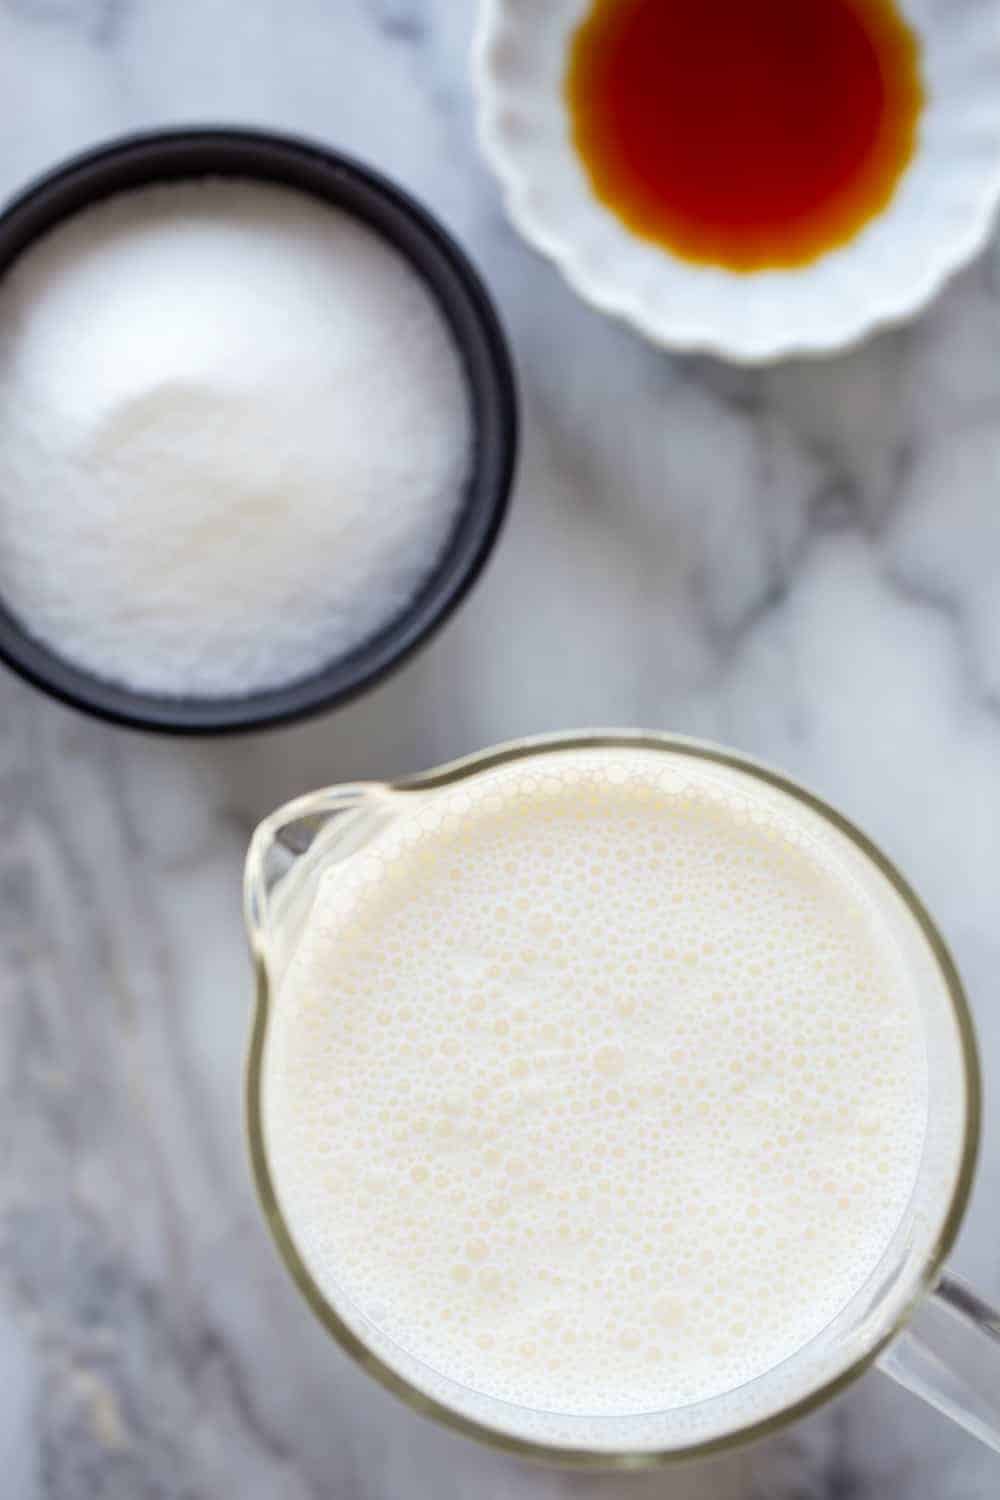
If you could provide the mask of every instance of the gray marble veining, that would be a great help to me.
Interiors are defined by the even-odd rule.
[[[251,994],[239,915],[241,855],[254,819],[287,797],[329,780],[400,773],[526,730],[612,723],[667,727],[727,740],[786,767],[860,820],[912,876],[953,943],[977,1013],[988,1085],[983,1167],[956,1265],[1000,1298],[1000,1016],[994,1002],[1000,943],[995,903],[1000,859],[1000,265],[995,247],[914,324],[836,359],[743,372],[702,360],[670,360],[589,311],[512,234],[474,144],[466,59],[472,7],[445,0],[12,0],[0,6],[1,186],[8,192],[67,152],[124,129],[198,120],[260,123],[319,136],[380,165],[426,198],[472,249],[499,298],[519,363],[526,417],[515,512],[491,569],[467,607],[425,655],[371,697],[328,721],[242,743],[174,744],[117,733],[75,717],[3,675],[0,694],[0,1495],[16,1500],[319,1500],[555,1500],[877,1500],[990,1500],[1000,1493],[1000,1461],[877,1375],[781,1437],[712,1463],[631,1478],[571,1476],[524,1467],[434,1429],[357,1373],[311,1321],[274,1257],[253,1203],[241,1142],[241,1065]]]

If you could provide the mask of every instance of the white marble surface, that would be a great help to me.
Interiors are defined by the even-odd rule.
[[[998,1011],[1000,834],[1000,257],[973,266],[916,325],[839,359],[745,374],[702,361],[671,361],[588,312],[511,233],[473,143],[466,59],[472,4],[446,0],[7,0],[0,7],[0,185],[9,191],[68,151],[127,128],[197,120],[291,127],[356,151],[420,192],[470,245],[498,295],[521,366],[525,445],[513,518],[487,577],[459,617],[418,662],[361,705],[296,731],[236,743],[172,744],[111,731],[60,709],[4,674],[0,696],[0,1491],[13,1500],[319,1500],[543,1500],[556,1496],[740,1500],[986,1500],[1000,1494],[1000,1460],[875,1374],[833,1407],[746,1453],[657,1475],[591,1478],[529,1469],[438,1431],[368,1383],[314,1326],[274,1258],[251,1196],[240,1133],[240,1077],[251,990],[239,919],[240,860],[253,820],[287,796],[329,780],[406,771],[523,731],[614,723],[666,727],[721,738],[783,765],[857,816],[902,864],[939,917],[972,990],[988,1080],[984,1160],[956,1266],[1000,1298],[1000,1015]]]

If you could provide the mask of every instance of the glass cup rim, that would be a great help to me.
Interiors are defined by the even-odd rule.
[[[245,1123],[252,1177],[264,1217],[283,1262],[314,1315],[346,1353],[381,1384],[417,1412],[491,1448],[555,1467],[597,1470],[640,1470],[696,1458],[705,1458],[775,1433],[837,1395],[873,1366],[882,1350],[903,1331],[912,1313],[937,1282],[964,1218],[975,1174],[981,1132],[982,1092],[977,1042],[965,990],[949,948],[923,902],[890,859],[850,819],[794,779],[747,754],[704,740],[663,732],[611,729],[525,736],[450,761],[417,774],[387,782],[354,783],[328,787],[287,802],[257,825],[247,856],[245,874],[245,909],[256,980],[256,996],[245,1077]],[[267,841],[276,828],[306,815],[330,810],[333,797],[347,790],[435,791],[517,760],[566,751],[618,748],[643,749],[686,755],[747,773],[797,800],[839,830],[878,869],[903,901],[929,947],[946,989],[957,1029],[965,1094],[965,1121],[961,1152],[941,1230],[909,1301],[880,1337],[849,1365],[803,1397],[775,1413],[700,1442],[665,1449],[627,1450],[575,1448],[521,1437],[469,1417],[419,1389],[371,1350],[342,1318],[317,1285],[299,1253],[278,1202],[265,1148],[261,1106],[261,1078],[270,1002],[266,955],[254,914]]]

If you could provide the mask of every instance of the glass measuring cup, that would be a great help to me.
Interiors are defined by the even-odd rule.
[[[331,788],[297,800],[264,820],[253,837],[246,866],[246,918],[259,987],[247,1076],[248,1129],[252,1167],[265,1216],[282,1257],[316,1315],[344,1348],[373,1375],[416,1408],[466,1434],[525,1456],[579,1466],[634,1468],[707,1453],[774,1430],[835,1394],[874,1363],[1000,1451],[1000,1316],[942,1268],[964,1214],[975,1166],[980,1116],[979,1074],[972,1028],[959,976],[936,928],[911,888],[869,840],[834,810],[781,775],[725,749],[662,735],[612,733],[548,737],[513,743],[394,784],[368,783]],[[705,760],[752,779],[773,798],[793,799],[799,820],[818,820],[852,873],[879,903],[907,960],[924,1025],[928,1078],[928,1118],[920,1168],[908,1208],[885,1254],[862,1288],[817,1337],[753,1382],[753,1417],[748,1422],[746,1387],[680,1408],[611,1415],[543,1413],[496,1399],[430,1367],[388,1336],[345,1291],[332,1299],[321,1290],[284,1214],[269,1162],[262,1096],[265,1086],[269,1014],[320,874],[350,860],[397,820],[471,778],[484,777],[515,761],[615,748]]]

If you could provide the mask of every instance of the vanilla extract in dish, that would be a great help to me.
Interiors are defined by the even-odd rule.
[[[634,233],[689,261],[745,271],[804,265],[853,237],[888,205],[915,150],[924,97],[918,37],[892,0],[595,0],[572,39],[565,88],[574,144],[595,195]]]
[[[471,401],[458,347],[429,288],[405,258],[360,220],[302,192],[249,180],[207,178],[135,189],[87,208],[31,245],[0,283],[0,598],[25,629],[75,666],[136,691],[182,697],[240,697],[305,678],[351,652],[399,617],[434,570],[457,521],[471,464]]]

